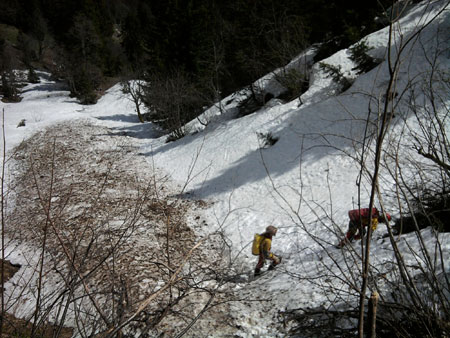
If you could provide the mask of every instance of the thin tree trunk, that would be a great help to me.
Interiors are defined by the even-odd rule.
[[[2,121],[3,143],[3,155],[2,166],[1,189],[1,215],[2,219],[1,223],[2,227],[1,232],[1,246],[2,244],[1,253],[1,291],[0,289],[1,295],[1,303],[0,326],[0,336],[2,336],[3,328],[3,323],[5,311],[4,300],[4,291],[5,275],[4,271],[5,253],[5,206],[4,181],[5,170],[6,156],[6,140],[5,136],[4,113],[4,107],[2,113]]]
[[[369,337],[372,338],[376,338],[376,325],[377,307],[379,295],[376,291],[374,291],[371,296],[369,300],[368,309],[368,319],[369,323],[368,327]]]

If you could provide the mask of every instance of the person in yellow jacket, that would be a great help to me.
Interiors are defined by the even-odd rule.
[[[271,249],[272,237],[276,235],[278,229],[271,225],[266,228],[265,232],[259,235],[258,241],[259,239],[259,249],[258,262],[255,268],[254,275],[257,276],[261,274],[261,269],[264,265],[267,259],[272,261],[268,269],[268,270],[272,270],[277,265],[281,262],[281,258],[276,256],[270,251]]]

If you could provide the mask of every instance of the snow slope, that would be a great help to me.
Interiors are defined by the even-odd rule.
[[[327,303],[330,297],[302,282],[296,276],[315,276],[320,273],[319,260],[331,268],[335,264],[317,243],[311,239],[311,234],[326,238],[330,246],[340,240],[326,230],[319,220],[328,215],[345,233],[347,225],[347,211],[352,208],[358,199],[357,181],[360,168],[351,157],[360,154],[366,118],[375,119],[389,80],[387,47],[389,29],[385,28],[366,37],[367,44],[372,47],[370,55],[384,60],[379,66],[360,76],[355,74],[348,50],[342,50],[322,62],[341,66],[344,74],[355,80],[351,88],[339,95],[335,83],[315,64],[312,69],[310,88],[300,99],[284,104],[279,103],[238,119],[234,118],[236,100],[229,103],[223,115],[215,106],[205,113],[204,119],[210,121],[206,127],[191,121],[190,126],[195,132],[175,142],[166,143],[159,130],[150,124],[139,124],[132,102],[121,94],[119,85],[114,86],[94,106],[81,106],[44,73],[39,73],[43,82],[39,84],[31,84],[22,89],[22,102],[11,104],[0,103],[0,109],[4,109],[6,145],[8,151],[38,130],[62,120],[87,119],[134,139],[141,145],[143,154],[159,168],[169,174],[177,187],[175,193],[181,193],[187,198],[204,200],[213,202],[204,216],[212,227],[203,231],[223,230],[232,248],[232,255],[237,258],[236,273],[242,274],[246,282],[256,263],[249,246],[254,233],[261,232],[271,223],[280,229],[273,243],[273,250],[285,258],[280,274],[273,274],[250,283],[236,284],[244,295],[262,290],[271,297],[270,313],[262,312],[258,318],[242,317],[239,336],[276,335],[276,329],[270,327],[270,319],[280,310],[309,306],[316,307]],[[401,54],[402,64],[396,84],[397,91],[401,92],[413,81],[420,81],[427,73],[426,57],[434,50],[443,51],[436,57],[442,73],[450,69],[448,46],[450,19],[449,9],[429,25],[425,25],[444,5],[446,1],[434,1],[431,5],[419,4],[395,25],[392,60],[396,59],[399,43],[407,40],[411,33],[424,26],[419,40],[410,42]],[[373,259],[381,265],[392,259],[389,243],[381,237],[387,230],[381,225],[376,231],[373,243]],[[381,188],[386,195],[387,210],[395,217],[399,212],[392,195],[396,183],[383,170]],[[280,139],[272,147],[262,148],[257,133],[270,133]],[[363,206],[369,202],[368,179],[363,176],[361,198]],[[402,119],[396,119],[388,137],[398,135],[402,129]],[[447,258],[450,253],[450,237],[442,233],[443,252]],[[236,312],[249,311],[249,306],[235,303]],[[407,235],[402,240],[415,244],[414,235]],[[433,237],[428,228],[423,234],[432,243]],[[336,251],[333,258],[341,263],[342,255]],[[446,259],[445,271],[450,271],[450,260]],[[16,127],[24,118],[26,127]],[[223,100],[224,104],[236,97],[232,96]],[[450,94],[445,103],[449,107]],[[404,151],[409,153],[406,143]]]
[[[315,64],[309,90],[301,96],[303,104],[299,108],[297,101],[264,109],[239,119],[227,119],[223,116],[214,120],[201,132],[186,137],[176,142],[166,144],[164,138],[152,140],[146,148],[149,155],[165,168],[180,185],[188,184],[186,192],[195,198],[213,199],[216,203],[210,218],[217,218],[219,223],[226,218],[224,226],[237,249],[245,246],[255,233],[273,223],[282,229],[276,241],[276,246],[289,256],[300,241],[307,240],[300,235],[294,242],[291,234],[296,232],[296,226],[280,205],[274,193],[268,174],[277,188],[281,190],[285,199],[293,206],[297,206],[300,190],[304,199],[321,205],[330,211],[329,203],[333,200],[333,217],[344,229],[346,225],[347,211],[357,199],[357,187],[355,183],[360,169],[345,153],[355,153],[354,140],[361,141],[370,102],[374,119],[377,107],[368,95],[382,101],[389,75],[386,61],[369,72],[358,77],[351,88],[343,94],[336,96],[336,85]],[[411,80],[423,73],[424,57],[422,46],[417,43],[411,43],[401,57],[405,59],[397,83],[397,91],[402,91]],[[432,8],[417,7],[401,20],[401,33],[404,40],[414,31],[426,23],[444,2],[438,0]],[[375,57],[385,59],[388,40],[388,27],[368,36],[365,41],[374,48],[371,52]],[[436,47],[434,37],[438,28],[444,33],[449,24],[448,13],[446,12],[426,29],[422,35],[425,50]],[[348,50],[343,50],[322,61],[334,65],[341,65],[343,73],[355,77]],[[257,133],[268,133],[280,138],[275,145],[267,149],[260,149]],[[300,209],[301,219],[307,222],[317,219],[306,210]],[[440,64],[445,70],[448,65],[448,59],[444,56]],[[391,190],[393,182],[384,182],[384,189]],[[367,192],[362,196],[364,204],[368,202]],[[428,14],[423,17],[424,9]]]

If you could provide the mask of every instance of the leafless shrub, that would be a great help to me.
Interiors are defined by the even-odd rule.
[[[287,317],[296,317],[298,326],[290,333],[297,334],[306,332],[319,336],[337,335],[362,337],[365,333],[373,332],[373,327],[368,328],[367,305],[369,295],[375,291],[380,295],[376,323],[376,334],[382,336],[411,337],[419,336],[444,337],[449,335],[448,321],[450,317],[448,296],[450,289],[448,270],[445,264],[447,254],[442,243],[446,237],[431,228],[420,231],[420,220],[415,216],[418,209],[430,223],[436,223],[437,210],[428,208],[437,199],[445,202],[448,191],[448,127],[448,100],[444,99],[448,94],[448,81],[446,73],[437,62],[439,53],[449,53],[447,48],[438,48],[438,54],[432,55],[429,49],[423,47],[423,53],[428,61],[422,74],[402,74],[403,64],[410,45],[422,45],[421,34],[423,30],[433,24],[438,16],[448,9],[447,1],[429,22],[407,37],[399,34],[395,57],[392,47],[388,49],[388,63],[389,79],[385,88],[385,96],[392,99],[383,101],[377,97],[371,97],[369,102],[377,104],[375,112],[370,106],[363,139],[354,141],[357,156],[350,154],[360,167],[358,207],[361,207],[361,200],[369,200],[369,209],[374,206],[377,199],[383,213],[388,201],[390,206],[400,211],[397,216],[400,220],[411,215],[416,232],[407,236],[395,237],[391,223],[387,225],[387,236],[390,246],[384,248],[393,259],[381,260],[371,255],[372,237],[371,226],[362,242],[360,253],[350,247],[338,255],[331,247],[330,233],[339,236],[339,229],[333,219],[333,200],[327,207],[304,198],[301,190],[297,192],[299,199],[298,207],[293,205],[283,196],[282,191],[272,182],[274,194],[282,203],[293,222],[315,243],[305,250],[317,257],[317,270],[301,276],[291,275],[321,290],[328,299],[323,308],[315,309],[302,308],[282,313]],[[316,216],[315,224],[307,224],[299,217],[300,206]],[[437,28],[435,46],[448,46],[448,36]],[[398,79],[406,75],[411,77],[405,88],[397,88]],[[395,191],[382,190],[382,182],[395,182]],[[397,33],[392,19],[389,46]],[[447,203],[438,203],[441,212],[448,212]],[[363,191],[363,181],[369,182],[370,188],[368,192]],[[324,139],[333,139],[336,135],[323,135]],[[389,133],[395,127],[397,132]],[[419,95],[424,89],[426,94]],[[424,78],[424,82],[417,81]]]
[[[281,98],[284,98],[288,100],[291,100],[298,97],[305,92],[306,92],[309,87],[309,78],[308,74],[298,69],[294,68],[287,69],[285,66],[279,73],[275,74],[275,78],[278,83],[285,88],[286,88],[286,92],[282,93]]]
[[[28,260],[5,300],[5,311],[24,317],[31,323],[31,336],[35,335],[49,322],[53,323],[53,332],[56,336],[65,325],[75,327],[78,335],[85,337],[99,334],[103,336],[138,335],[156,335],[163,331],[170,335],[183,334],[202,321],[203,314],[207,311],[219,316],[221,312],[226,314],[227,302],[231,299],[223,276],[229,268],[222,250],[220,233],[199,239],[185,223],[185,216],[191,205],[187,202],[169,197],[162,191],[165,178],[132,171],[133,155],[132,146],[126,153],[122,148],[109,150],[101,147],[101,138],[109,137],[107,130],[73,124],[54,127],[22,143],[14,153],[15,185],[12,199],[16,207],[10,210],[6,218],[6,233],[11,242],[26,243],[37,255],[23,253]],[[33,311],[23,312],[20,303],[28,298],[34,306]],[[221,321],[214,325],[220,326],[226,322]]]
[[[171,139],[178,139],[183,137],[186,133],[185,127],[186,123],[198,116],[202,111],[205,102],[195,82],[184,71],[176,70],[169,74],[158,74],[154,73],[149,75],[147,80],[147,84],[144,88],[144,104],[148,107],[150,120],[160,125],[171,134]]]
[[[142,114],[141,110],[141,106],[143,103],[143,93],[144,95],[143,86],[144,84],[142,80],[130,80],[126,79],[121,81],[122,92],[125,94],[129,94],[130,100],[134,103],[136,112],[141,123],[145,122],[144,114]]]

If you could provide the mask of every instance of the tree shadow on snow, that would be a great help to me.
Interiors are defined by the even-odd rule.
[[[114,121],[132,123],[140,123],[139,119],[136,113],[131,115],[129,113],[128,115],[124,114],[113,114],[115,115],[103,116],[97,116],[96,118],[100,120],[110,121]]]
[[[285,150],[289,149],[290,139],[281,137],[281,139],[273,146],[267,149],[257,149],[250,152],[244,156],[214,177],[206,180],[186,192],[201,198],[206,198],[219,193],[227,193],[246,185],[268,179],[268,174],[274,179],[300,166],[300,162],[301,154],[299,148],[295,149],[288,154]],[[324,149],[304,154],[302,157],[302,162],[312,162],[316,161],[321,157],[326,156],[336,151],[335,150],[323,148]]]
[[[27,89],[21,91],[21,93],[25,93],[33,91],[43,91],[47,92],[60,91],[69,91],[68,87],[65,83],[61,82],[56,82],[54,83],[46,83],[38,84]]]

